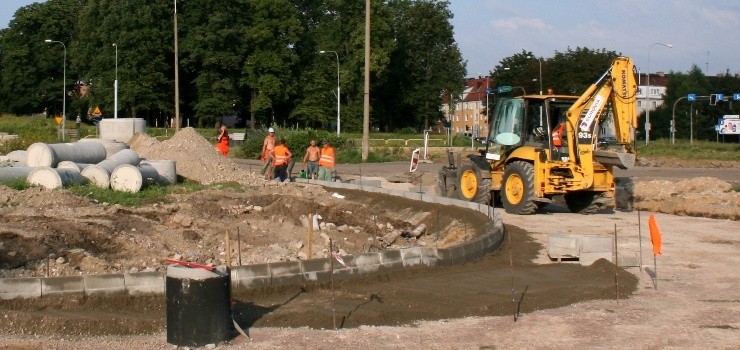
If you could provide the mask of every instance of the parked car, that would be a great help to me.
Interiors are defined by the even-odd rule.
[[[605,137],[600,137],[598,140],[598,145],[601,146],[606,146],[614,144],[616,144],[616,138],[611,136],[603,136]]]
[[[486,145],[488,144],[488,139],[485,137],[477,137],[476,136],[475,141],[481,144]]]

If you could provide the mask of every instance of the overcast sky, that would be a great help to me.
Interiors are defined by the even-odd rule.
[[[604,48],[632,57],[642,72],[656,72],[686,72],[695,64],[711,76],[728,70],[733,74],[740,73],[740,7],[739,0],[581,0],[451,0],[455,37],[464,57],[468,62],[468,76],[485,75],[502,59],[525,50],[533,52],[537,57],[551,58],[556,51],[563,52],[572,47]],[[0,28],[6,28],[18,8],[39,1],[29,0],[0,0]],[[674,48],[667,48],[653,43],[671,44]]]

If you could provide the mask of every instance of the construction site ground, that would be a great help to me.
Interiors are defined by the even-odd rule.
[[[458,266],[422,268],[337,283],[333,294],[328,284],[236,293],[234,310],[236,321],[250,333],[215,348],[437,348],[477,348],[482,349],[583,347],[592,348],[736,348],[740,341],[740,276],[735,272],[740,260],[737,221],[740,217],[740,195],[730,189],[740,177],[740,167],[733,163],[706,163],[678,164],[670,160],[657,160],[617,176],[631,185],[630,210],[607,210],[594,215],[573,214],[554,203],[535,216],[502,215],[509,234],[500,249],[478,261]],[[261,165],[255,161],[230,161],[216,160],[220,182],[233,179],[242,185],[218,186],[201,192],[174,194],[158,203],[135,208],[99,203],[66,191],[14,190],[0,186],[0,269],[3,277],[85,274],[163,270],[166,256],[219,265],[226,261],[225,232],[241,237],[241,252],[232,246],[231,262],[256,263],[307,258],[305,214],[319,212],[325,225],[314,235],[313,256],[326,256],[326,239],[335,239],[345,255],[382,248],[386,243],[382,238],[426,224],[428,232],[418,240],[399,238],[389,248],[415,245],[444,247],[475,236],[485,219],[461,210],[350,190],[333,190],[316,185],[263,183],[253,174]],[[138,297],[72,297],[0,301],[0,349],[173,349],[166,341],[165,299],[162,295]],[[613,234],[617,230],[620,250],[637,252],[642,245],[642,266],[617,269],[604,259],[590,266],[553,262],[546,254],[548,232]],[[384,186],[433,192],[438,164],[420,164],[419,173],[408,174],[408,163],[339,165],[336,174],[345,181],[376,179]],[[663,254],[653,260],[646,219],[654,212],[663,235]],[[212,171],[208,164],[204,170],[178,159],[187,173]],[[197,163],[211,156],[184,152]],[[204,147],[192,134],[186,142]],[[162,143],[160,150],[185,148]],[[148,149],[158,149],[154,141],[147,140]]]

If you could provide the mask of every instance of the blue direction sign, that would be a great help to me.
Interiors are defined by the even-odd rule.
[[[689,102],[695,102],[696,100],[696,94],[690,93],[692,94],[688,94],[687,98]]]
[[[733,93],[733,100],[738,101],[740,101],[740,93]]]
[[[510,86],[499,86],[497,89],[497,93],[501,93],[510,92],[512,91],[512,87]]]
[[[491,89],[489,88],[486,89],[486,94],[489,95],[490,95],[491,91]]]
[[[720,102],[724,101],[724,94],[716,94],[716,101]]]

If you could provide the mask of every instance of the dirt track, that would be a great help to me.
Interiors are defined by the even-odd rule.
[[[523,313],[516,323],[506,309],[511,309],[511,272],[506,264],[508,257],[504,249],[478,263],[431,272],[422,270],[395,275],[367,284],[356,281],[340,285],[338,309],[346,327],[362,326],[335,331],[293,327],[303,325],[326,329],[330,323],[328,301],[330,296],[326,288],[288,289],[266,293],[239,295],[239,321],[249,326],[250,339],[238,338],[217,348],[536,348],[735,348],[740,341],[740,276],[735,272],[740,260],[736,221],[658,214],[658,221],[664,237],[664,254],[657,259],[657,291],[653,286],[654,270],[647,231],[647,213],[643,213],[639,226],[637,212],[617,211],[588,216],[571,214],[557,206],[548,206],[542,214],[527,217],[504,215],[505,224],[531,232],[528,236],[516,228],[513,253],[517,260],[514,272],[514,296],[519,294]],[[91,299],[60,299],[31,302],[1,302],[0,348],[151,349],[171,349],[164,339],[162,299],[128,299],[111,302]],[[620,251],[639,251],[638,235],[641,227],[644,267],[626,269],[638,279],[620,273],[621,293],[630,292],[630,281],[635,284],[634,294],[618,303],[613,298],[614,270],[599,264],[590,269],[570,264],[552,264],[540,248],[546,244],[548,231],[612,234],[616,224],[620,239]],[[390,170],[374,172],[367,165],[361,173],[403,181],[405,167],[399,163]],[[214,223],[211,217],[194,220],[190,225],[200,229]],[[181,217],[170,224],[181,231],[188,222]],[[213,214],[216,209],[211,205],[191,209]],[[44,196],[31,191],[29,198],[44,203]],[[220,207],[224,211],[245,209],[235,204]],[[219,258],[217,238],[210,238],[216,249],[211,256]],[[269,221],[270,217],[258,213],[253,219]],[[139,213],[132,214],[154,222],[158,220]],[[252,230],[258,234],[266,229],[258,224]],[[439,319],[442,311],[449,313],[450,319]],[[401,218],[414,215],[396,210]],[[257,213],[241,212],[245,219]],[[695,200],[685,205],[704,206]],[[413,326],[388,326],[412,322]]]

